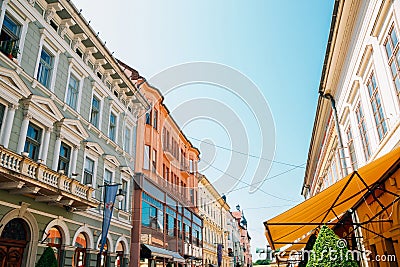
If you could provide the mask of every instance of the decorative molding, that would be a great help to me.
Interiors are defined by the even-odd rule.
[[[80,33],[75,35],[73,40],[72,41],[71,47],[75,52],[80,45],[81,45],[83,40],[87,39],[87,37],[84,33]]]
[[[86,149],[90,150],[94,152],[99,156],[103,155],[104,153],[104,151],[99,144],[94,142],[90,142],[86,141],[85,143],[84,141],[85,149]]]
[[[57,2],[50,4],[47,5],[47,8],[44,15],[44,18],[47,23],[51,23],[50,22],[54,17],[57,11],[60,11],[62,8],[61,4]]]

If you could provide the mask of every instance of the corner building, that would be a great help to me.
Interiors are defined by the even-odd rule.
[[[321,224],[328,224],[339,237],[346,239],[349,249],[360,252],[370,251],[370,259],[356,258],[361,266],[398,266],[400,262],[399,202],[400,132],[400,1],[354,0],[349,1],[335,0],[334,5],[330,33],[320,82],[317,108],[311,140],[303,186],[301,193],[306,200],[295,207],[265,222],[267,238],[273,249],[300,250],[305,247],[312,233],[317,234]],[[290,260],[282,263],[293,264]]]
[[[197,198],[198,190],[197,163],[199,159],[199,151],[188,140],[172,117],[163,102],[163,97],[159,91],[147,83],[135,70],[124,63],[120,62],[126,73],[136,84],[152,108],[140,110],[138,115],[136,147],[136,157],[133,210],[134,215],[132,237],[131,266],[136,267],[187,266],[202,266],[202,236],[203,222],[197,212]]]

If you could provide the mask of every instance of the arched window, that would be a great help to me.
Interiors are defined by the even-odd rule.
[[[87,240],[86,236],[84,233],[80,233],[77,237],[75,241],[74,246],[76,247],[74,256],[73,261],[73,267],[85,267],[86,261],[86,256]]]
[[[52,227],[47,234],[48,234],[47,240],[48,244],[48,246],[52,247],[55,253],[55,254],[60,266],[61,252],[62,238],[61,233],[57,227]]]
[[[124,257],[124,250],[125,252],[124,246],[122,242],[118,242],[116,249],[117,255],[117,257],[115,263],[115,267],[120,267],[125,265],[123,265]]]

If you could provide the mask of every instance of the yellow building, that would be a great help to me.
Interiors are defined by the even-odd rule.
[[[203,263],[205,267],[217,266],[219,265],[218,260],[218,255],[221,255],[220,267],[229,267],[230,259],[228,255],[228,231],[224,230],[228,228],[227,225],[226,214],[230,212],[230,208],[223,197],[218,192],[204,175],[199,175],[198,197],[199,213],[203,220]]]

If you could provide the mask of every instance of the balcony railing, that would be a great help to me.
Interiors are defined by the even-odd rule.
[[[0,146],[0,174],[0,189],[10,190],[15,194],[23,194],[35,198],[35,201],[50,202],[71,208],[87,209],[88,208],[97,207],[99,203],[91,197],[94,189],[86,185],[82,184],[78,181],[63,174],[54,171],[43,164],[34,161],[26,156],[22,156]]]
[[[149,179],[156,183],[159,187],[163,189],[172,196],[176,198],[178,200],[184,205],[188,207],[194,207],[194,203],[186,196],[188,195],[181,191],[183,190],[179,190],[179,186],[171,183],[167,181],[162,177],[158,175],[154,176],[153,175],[153,179]],[[186,188],[181,188],[186,190],[188,189]]]

